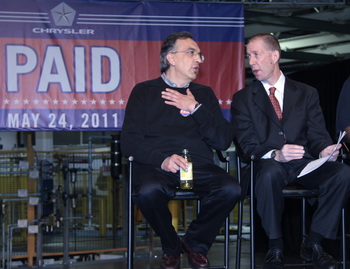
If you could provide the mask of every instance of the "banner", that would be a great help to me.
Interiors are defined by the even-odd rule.
[[[0,10],[0,130],[16,131],[121,130],[124,117],[124,111],[130,92],[136,83],[160,76],[159,63],[160,47],[163,39],[171,33],[179,31],[190,31],[205,57],[205,62],[200,65],[200,73],[195,82],[211,86],[217,95],[225,116],[228,117],[232,94],[244,86],[244,29],[243,4],[229,3],[183,2],[150,2],[144,1],[122,2],[60,1],[41,0],[1,0]]]

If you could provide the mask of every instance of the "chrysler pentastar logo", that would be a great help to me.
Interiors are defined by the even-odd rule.
[[[73,23],[76,13],[76,11],[66,4],[64,3],[62,3],[60,4],[51,10],[51,13],[53,17],[54,21],[57,26],[71,26]]]

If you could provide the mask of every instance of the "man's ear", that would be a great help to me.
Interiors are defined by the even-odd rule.
[[[278,50],[274,50],[272,53],[274,61],[274,63],[278,62],[280,58],[280,52]]]
[[[168,54],[167,54],[166,58],[170,64],[171,65],[175,65],[174,54],[170,53]]]

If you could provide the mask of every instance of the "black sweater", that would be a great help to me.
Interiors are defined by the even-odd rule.
[[[165,159],[173,154],[181,155],[183,149],[188,149],[194,164],[202,164],[213,163],[213,149],[225,150],[230,146],[233,136],[233,130],[228,121],[224,118],[215,94],[210,87],[194,83],[189,84],[189,88],[197,101],[202,104],[194,114],[187,117],[182,116],[179,109],[173,106],[165,104],[161,94],[166,88],[171,88],[180,92],[186,95],[186,88],[173,88],[168,86],[160,76],[159,78],[137,84],[132,91],[126,108],[121,137],[121,143],[122,153],[126,156],[133,156],[135,161],[142,164],[149,164],[159,167]]]

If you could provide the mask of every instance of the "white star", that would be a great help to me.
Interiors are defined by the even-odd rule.
[[[17,99],[15,100],[14,101],[15,104],[19,104],[19,100]]]
[[[226,104],[229,105],[231,104],[231,100],[227,99],[229,100],[226,100]]]
[[[124,100],[122,99],[120,99],[119,102],[120,105],[123,105],[124,104]]]
[[[87,105],[87,101],[88,100],[85,99],[81,100],[81,103],[85,105],[86,103]]]
[[[44,101],[43,99],[43,102],[46,106],[49,102],[49,100],[45,99]]]
[[[75,105],[79,102],[75,99],[72,100],[73,105]]]
[[[34,99],[33,103],[36,105],[39,104],[39,100],[38,99]]]
[[[115,100],[111,99],[112,100],[109,100],[110,105],[111,105],[115,104]]]
[[[65,98],[63,101],[62,99],[62,103],[66,105],[68,102]]]
[[[10,100],[6,99],[4,101],[5,104],[9,104],[10,102]]]
[[[29,100],[28,99],[24,99],[26,100],[23,100],[24,105],[25,104],[29,104]]]
[[[223,100],[219,99],[218,101],[221,106],[223,102]]]
[[[100,99],[100,104],[103,105],[106,103],[106,100],[102,99],[101,101]]]
[[[96,105],[96,102],[98,102],[94,99],[90,101],[92,105]]]
[[[53,102],[53,104],[57,105],[59,102],[57,99],[54,99]]]

